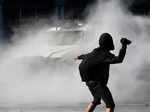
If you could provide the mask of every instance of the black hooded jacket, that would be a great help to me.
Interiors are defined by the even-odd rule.
[[[78,59],[82,59],[82,61],[79,66],[79,69],[82,81],[84,82],[91,81],[99,81],[103,84],[106,85],[108,81],[109,75],[109,70],[110,64],[122,63],[123,60],[125,56],[126,52],[126,45],[123,45],[122,48],[121,48],[118,56],[116,56],[108,51],[109,50],[104,49],[100,47],[99,47],[95,49],[91,52],[90,53],[78,56]]]

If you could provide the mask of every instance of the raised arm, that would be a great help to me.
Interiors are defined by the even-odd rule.
[[[113,55],[109,56],[106,58],[105,57],[104,63],[114,64],[118,63],[122,63],[124,59],[126,52],[126,50],[127,46],[125,45],[123,45],[119,52],[119,55],[117,56]]]
[[[112,55],[104,60],[104,63],[114,64],[118,63],[122,63],[124,59],[126,52],[127,45],[131,44],[131,41],[125,38],[122,38],[121,41],[122,47],[119,52],[119,55],[118,56]]]

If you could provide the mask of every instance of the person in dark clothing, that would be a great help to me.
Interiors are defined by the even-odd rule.
[[[58,20],[64,20],[64,12],[66,4],[66,0],[54,0],[55,12],[56,16]]]
[[[116,56],[110,52],[110,51],[115,49],[112,37],[109,33],[104,33],[100,36],[99,43],[99,47],[94,49],[93,51],[87,54],[84,54],[79,56],[75,56],[74,59],[77,60],[82,60],[82,61],[79,66],[79,68],[81,79],[84,83],[85,81],[93,97],[93,99],[92,103],[90,103],[87,109],[87,112],[93,112],[95,108],[98,104],[101,104],[101,99],[105,102],[106,106],[106,112],[114,112],[115,104],[111,93],[108,87],[107,88],[107,84],[109,76],[109,72],[110,64],[113,64],[122,63],[126,53],[127,44],[128,46],[131,42],[131,41],[125,38],[122,38],[120,41],[122,45],[122,48],[121,48],[118,56]]]

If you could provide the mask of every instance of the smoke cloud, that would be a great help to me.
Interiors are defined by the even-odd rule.
[[[121,1],[117,1],[102,2],[100,1],[96,9],[98,10],[93,14],[91,15],[90,16],[88,21],[91,27],[92,35],[96,35],[96,40],[98,40],[99,35],[104,32],[109,32],[114,38],[114,40],[116,44],[116,49],[117,49],[114,53],[118,52],[120,46],[119,41],[121,37],[125,37],[128,38],[133,41],[132,45],[128,47],[127,54],[123,64],[119,65],[112,65],[111,70],[109,85],[113,92],[116,99],[119,101],[126,103],[149,103],[149,96],[148,98],[149,90],[149,83],[145,80],[148,80],[149,74],[148,75],[149,70],[148,69],[150,60],[145,57],[149,57],[148,49],[150,48],[149,43],[149,20],[148,22],[149,17],[145,17],[135,16],[130,13],[124,6]],[[96,43],[92,43],[94,44],[93,47]]]
[[[120,46],[120,37],[127,37],[133,41],[132,45],[128,47],[127,54],[123,64],[111,66],[109,86],[117,102],[129,103],[140,103],[149,102],[150,86],[149,79],[150,55],[148,51],[150,47],[149,30],[150,26],[149,17],[132,16],[119,0],[110,0],[106,2],[100,0],[98,4],[88,8],[90,14],[86,21],[86,25],[83,27],[87,29],[85,32],[84,37],[75,39],[73,34],[69,34],[69,38],[63,38],[67,35],[63,33],[59,35],[56,35],[56,31],[52,32],[52,26],[50,25],[41,24],[42,28],[34,24],[30,25],[24,25],[18,28],[14,28],[15,33],[12,39],[13,44],[6,46],[5,50],[1,49],[0,70],[0,105],[20,105],[24,104],[47,105],[56,105],[60,103],[72,103],[87,102],[91,100],[90,93],[87,88],[80,80],[78,69],[78,64],[81,62],[76,62],[73,60],[73,56],[88,52],[94,48],[98,46],[99,35],[104,32],[108,32],[114,37],[114,41],[116,46],[116,51],[113,53],[117,54],[119,50]]]

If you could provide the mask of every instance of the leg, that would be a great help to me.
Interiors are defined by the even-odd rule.
[[[86,112],[93,112],[97,105],[101,103],[100,100],[101,102],[101,97],[96,95],[96,89],[95,89],[97,85],[97,83],[92,81],[88,82],[86,84],[88,87],[93,97],[93,102],[88,105]]]
[[[114,112],[114,107],[113,109],[111,108],[106,108],[106,112]]]
[[[102,98],[106,105],[106,112],[114,112],[115,106],[115,104],[111,93],[107,86],[103,87],[103,89]]]
[[[97,105],[101,104],[100,100],[101,102],[101,98],[95,97],[94,95],[94,99],[93,102],[89,104],[87,109],[86,112],[93,112],[95,109]]]
[[[101,97],[104,102],[105,102],[106,106],[106,112],[114,112],[115,105],[112,95],[110,91],[106,85],[101,85],[101,83],[93,84],[95,83],[87,83],[88,86],[94,98],[94,102],[93,100],[92,104],[96,104],[94,106],[90,104],[89,106],[90,108],[88,109],[92,111],[88,111],[86,112],[91,112],[95,109],[96,105],[100,104]]]
[[[63,20],[64,20],[64,6],[61,6],[60,13],[60,19]]]
[[[88,107],[86,111],[87,112],[93,112],[97,105],[92,103],[91,102],[88,106]]]

